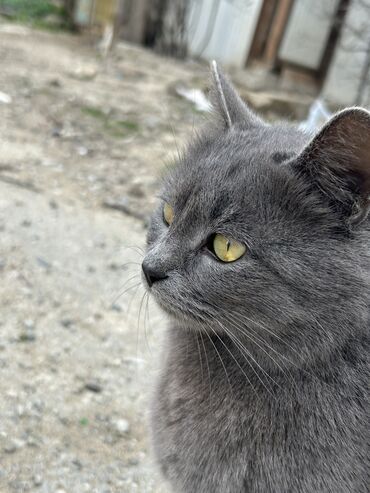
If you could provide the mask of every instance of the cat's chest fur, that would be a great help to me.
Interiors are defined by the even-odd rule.
[[[358,443],[366,433],[364,411],[360,409],[354,414],[355,401],[347,399],[348,417],[342,404],[338,413],[337,390],[319,382],[299,381],[299,376],[292,374],[294,381],[291,387],[287,380],[281,388],[276,374],[276,385],[260,372],[258,379],[255,372],[235,354],[236,360],[223,354],[219,343],[198,339],[194,333],[175,333],[169,335],[170,344],[167,350],[167,358],[157,390],[157,396],[152,408],[153,441],[163,474],[175,487],[174,492],[224,493],[259,492],[327,492],[366,491],[366,475],[361,463],[361,454],[365,454],[366,447],[358,449]],[[355,478],[352,489],[348,489],[350,477]],[[353,475],[353,464],[359,464],[359,470]],[[259,377],[270,390],[264,388]]]

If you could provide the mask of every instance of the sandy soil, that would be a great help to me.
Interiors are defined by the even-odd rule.
[[[33,31],[23,27],[2,23],[0,27],[0,91],[10,96],[12,102],[0,102],[0,449],[0,492],[108,493],[113,492],[164,492],[149,453],[145,420],[155,371],[163,318],[152,302],[147,303],[138,275],[145,238],[145,222],[155,200],[158,179],[165,163],[170,164],[184,139],[201,118],[187,102],[175,97],[173,89],[179,80],[193,85],[206,79],[206,68],[193,64],[182,64],[132,46],[120,45],[108,60],[101,60],[95,48],[78,36]]]

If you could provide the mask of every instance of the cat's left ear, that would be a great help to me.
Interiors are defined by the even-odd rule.
[[[216,61],[212,61],[211,66],[212,83],[213,87],[211,93],[211,100],[212,104],[218,112],[221,117],[226,128],[230,128],[235,125],[238,125],[245,129],[255,126],[263,124],[263,121],[254,114],[247,106],[240,97],[231,83],[218,67]]]
[[[344,110],[338,113],[323,127],[302,152],[294,164],[295,169],[309,177],[314,184],[344,211],[347,220],[350,225],[359,224],[365,220],[370,210],[370,113],[365,109],[355,107]]]

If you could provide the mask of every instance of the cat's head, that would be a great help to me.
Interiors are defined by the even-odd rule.
[[[304,344],[307,339],[318,342],[335,337],[334,320],[349,324],[353,309],[360,310],[363,305],[363,260],[370,192],[370,115],[365,109],[351,108],[338,113],[312,138],[291,125],[283,124],[267,124],[249,110],[214,64],[212,72],[214,88],[213,102],[220,119],[190,146],[166,179],[157,208],[153,214],[149,230],[147,252],[143,264],[146,280],[158,304],[176,320],[189,320],[187,325],[226,333],[248,326],[267,337],[269,329],[281,337],[295,335],[298,344]]]

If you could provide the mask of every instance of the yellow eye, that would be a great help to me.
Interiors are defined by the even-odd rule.
[[[240,258],[244,254],[246,250],[246,246],[234,240],[228,238],[220,234],[216,234],[213,241],[213,248],[215,253],[218,258],[224,262],[232,262]]]
[[[164,219],[167,224],[167,225],[171,225],[172,221],[173,223],[174,216],[174,212],[172,207],[166,202],[165,201],[163,209],[163,213]]]

